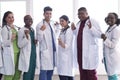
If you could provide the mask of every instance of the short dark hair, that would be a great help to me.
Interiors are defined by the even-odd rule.
[[[47,6],[45,7],[44,8],[44,13],[47,11],[52,11],[52,8],[48,6]]]
[[[79,11],[86,11],[87,13],[87,9],[84,7],[82,7],[77,10]]]
[[[63,20],[68,21],[69,24],[70,22],[68,16],[64,15],[63,15],[58,19],[65,19]]]

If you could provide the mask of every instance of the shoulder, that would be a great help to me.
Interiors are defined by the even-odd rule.
[[[21,30],[20,28],[18,32],[23,32],[25,29],[25,27],[22,27]]]
[[[80,24],[81,21],[78,21],[76,24],[76,26]]]
[[[0,29],[3,31],[9,31],[9,29],[7,25],[4,26]]]
[[[43,25],[43,20],[42,20],[36,25],[36,29],[37,28]]]
[[[73,32],[71,28],[70,27],[67,29],[67,33],[71,35],[72,33],[73,35]]]
[[[98,23],[98,21],[96,19],[90,18],[91,19],[87,19],[91,21],[91,23]]]
[[[115,27],[114,31],[118,31],[120,34],[120,26],[116,26],[116,29]]]
[[[55,22],[56,21],[50,20],[50,23],[54,24]]]

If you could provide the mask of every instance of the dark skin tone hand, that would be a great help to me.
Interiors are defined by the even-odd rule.
[[[105,42],[106,38],[107,38],[105,34],[101,34],[101,37]]]
[[[28,30],[24,30],[24,32],[26,36],[27,40],[29,38],[28,34],[31,32]]]

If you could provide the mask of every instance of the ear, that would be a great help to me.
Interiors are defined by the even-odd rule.
[[[104,19],[107,24],[107,17],[104,18],[106,19]]]
[[[46,13],[43,13],[43,17],[45,14]]]

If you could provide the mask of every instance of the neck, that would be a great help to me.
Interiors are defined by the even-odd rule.
[[[27,27],[26,28],[30,29],[30,26],[26,25],[23,27]]]
[[[12,28],[13,27],[15,26],[12,24],[7,24],[8,26]]]
[[[47,21],[45,22],[50,23],[50,20],[44,19],[44,21]]]
[[[67,25],[65,26],[63,27],[65,28],[70,27]]]
[[[80,21],[85,21],[90,18],[88,17],[90,16],[87,17]]]

